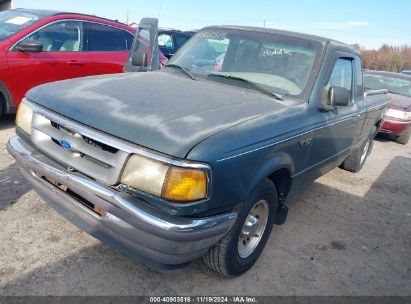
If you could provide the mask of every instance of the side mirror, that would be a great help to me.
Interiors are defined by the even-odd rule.
[[[41,52],[43,48],[43,44],[41,42],[29,39],[26,39],[21,42],[16,46],[16,50],[22,52]]]
[[[145,52],[140,52],[138,53],[133,53],[132,58],[132,65],[135,66],[148,67],[147,56]]]
[[[345,88],[336,86],[331,86],[328,93],[328,97],[329,99],[330,105],[339,106],[348,106],[350,102],[350,91]]]

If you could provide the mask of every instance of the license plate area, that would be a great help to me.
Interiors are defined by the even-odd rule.
[[[103,209],[97,206],[76,193],[67,187],[48,177],[43,176],[42,179],[63,191],[72,198],[78,203],[85,207],[100,217],[106,216],[107,212]]]

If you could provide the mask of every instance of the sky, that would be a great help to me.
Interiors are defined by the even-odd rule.
[[[122,22],[137,22],[143,17],[159,17],[159,23],[161,27],[170,27],[183,30],[198,29],[210,25],[234,25],[263,26],[317,35],[335,39],[351,44],[357,43],[368,49],[377,49],[384,43],[395,45],[411,44],[411,0],[348,0],[340,1],[310,0],[306,1],[300,0],[208,0],[204,1],[186,0],[118,0],[114,1],[84,0],[12,0],[13,8],[30,8],[62,10],[85,13],[118,20]]]

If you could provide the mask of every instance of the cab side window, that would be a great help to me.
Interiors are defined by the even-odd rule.
[[[352,97],[353,72],[352,61],[351,59],[339,58],[336,62],[329,81],[329,86],[334,86],[346,88],[351,94]]]
[[[30,36],[29,39],[37,41],[43,44],[42,52],[79,52],[83,51],[83,22],[75,21],[62,21],[47,26],[37,31]]]

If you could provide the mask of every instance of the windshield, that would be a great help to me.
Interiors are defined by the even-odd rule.
[[[181,48],[179,52],[171,59],[170,64],[180,65],[196,75],[205,77],[216,74],[224,77],[208,77],[216,81],[223,81],[227,79],[242,78],[278,94],[285,95],[300,96],[305,92],[309,80],[312,74],[313,68],[321,49],[321,45],[313,41],[276,34],[253,31],[226,29],[206,29],[199,32]]]
[[[5,11],[0,13],[0,42],[12,36],[26,27],[38,21],[39,17],[33,14],[28,13],[19,11]]]
[[[404,96],[411,97],[411,79],[403,77],[399,77],[388,75],[366,74],[364,76],[364,86],[369,89],[387,89],[391,93],[392,93]]]

